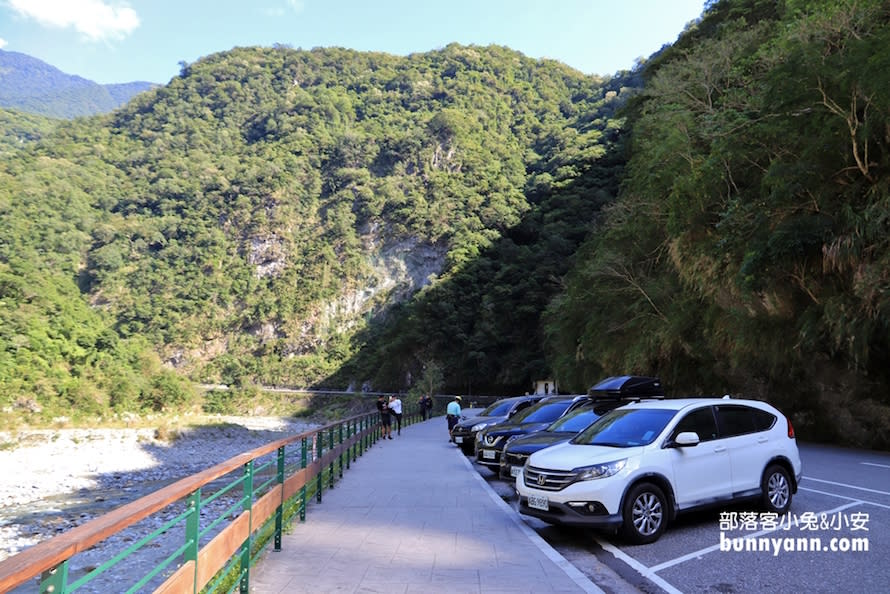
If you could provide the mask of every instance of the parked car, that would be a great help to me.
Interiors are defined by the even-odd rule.
[[[801,463],[792,424],[780,411],[765,402],[724,398],[648,400],[627,404],[607,413],[571,440],[532,453],[516,480],[520,513],[539,518],[549,523],[617,528],[628,541],[639,544],[657,541],[673,518],[688,510],[742,500],[758,500],[766,511],[781,514],[787,513],[801,477]]]
[[[465,455],[474,455],[475,437],[477,432],[489,426],[503,421],[523,410],[533,405],[541,399],[544,395],[527,395],[525,396],[511,397],[498,400],[488,407],[480,412],[478,416],[473,417],[459,421],[453,428],[451,432],[452,438]]]
[[[518,475],[529,456],[533,453],[544,448],[569,440],[590,425],[609,409],[601,410],[605,407],[609,407],[612,403],[599,403],[592,401],[588,401],[568,412],[542,430],[525,435],[518,435],[504,445],[503,452],[500,458],[500,478],[507,480],[512,480]]]
[[[591,387],[586,398],[576,398],[565,414],[550,425],[538,431],[531,431],[524,435],[516,433],[504,442],[499,460],[499,477],[512,481],[531,453],[570,439],[611,409],[641,398],[663,398],[664,394],[660,380],[653,376],[610,376]]]
[[[500,423],[488,427],[480,431],[476,435],[475,449],[477,462],[495,472],[499,472],[501,455],[505,444],[516,437],[544,429],[555,420],[567,412],[572,405],[582,400],[586,400],[587,396],[549,396],[541,400],[533,406]]]

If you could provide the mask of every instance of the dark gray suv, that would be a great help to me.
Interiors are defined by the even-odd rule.
[[[458,422],[451,431],[452,438],[465,455],[474,455],[475,437],[478,431],[511,418],[515,414],[533,405],[543,398],[543,395],[524,395],[526,396],[511,397],[498,400],[484,410],[477,416]]]

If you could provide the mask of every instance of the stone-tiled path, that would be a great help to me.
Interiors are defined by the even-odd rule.
[[[459,450],[448,442],[445,420],[440,417],[402,428],[402,434],[391,440],[380,440],[348,469],[333,490],[324,491],[322,504],[310,503],[305,524],[297,522],[284,538],[281,552],[267,551],[251,572],[251,591],[256,594],[275,593],[362,593],[487,594],[603,592],[525,525],[519,515],[492,491]]]

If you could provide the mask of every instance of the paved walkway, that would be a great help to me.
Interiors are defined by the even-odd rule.
[[[486,594],[603,592],[545,542],[491,488],[453,444],[448,443],[446,421],[441,417],[406,427],[392,440],[381,440],[355,462],[333,489],[324,491],[322,504],[310,503],[305,523],[295,522],[292,531],[284,536],[280,552],[268,549],[251,572],[251,592],[256,594],[279,593],[363,593]]]

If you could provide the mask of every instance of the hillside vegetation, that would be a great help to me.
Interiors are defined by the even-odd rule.
[[[672,394],[731,393],[766,398],[788,410],[802,437],[878,447],[890,445],[887,228],[890,127],[890,13],[882,1],[725,0],[708,4],[701,20],[637,69],[608,79],[586,76],[554,61],[530,59],[505,47],[454,46],[404,57],[337,49],[239,48],[185,65],[179,76],[109,115],[44,126],[41,122],[1,118],[5,139],[29,131],[28,140],[0,153],[0,406],[28,420],[135,410],[174,410],[194,403],[193,381],[247,388],[261,384],[402,390],[421,385],[453,392],[500,394],[527,391],[535,378],[556,377],[563,391],[583,391],[604,376],[626,373],[659,374]]]
[[[0,379],[5,406],[47,415],[67,409],[169,408],[189,400],[179,377],[205,383],[345,386],[369,381],[386,389],[399,389],[427,360],[416,358],[378,369],[383,345],[356,338],[385,319],[399,319],[392,306],[408,301],[422,286],[440,285],[469,269],[509,231],[530,251],[541,240],[560,248],[525,255],[512,274],[535,276],[530,286],[550,283],[567,269],[566,259],[584,237],[594,209],[609,196],[563,193],[560,204],[548,206],[549,198],[606,152],[606,138],[616,136],[609,117],[622,93],[553,61],[534,61],[508,49],[450,46],[440,51],[403,58],[335,49],[243,48],[199,60],[165,87],[141,96],[113,115],[68,123],[1,164],[4,297],[4,345]],[[500,362],[503,351],[494,349],[487,367],[502,367],[506,385],[525,385],[530,379],[523,360]],[[509,319],[488,321],[527,340],[539,368],[543,366],[535,320],[516,329]],[[363,364],[343,365],[362,348],[368,351]],[[540,312],[550,294],[538,288],[534,304]],[[443,360],[448,379],[461,361]],[[478,382],[497,390],[498,377]],[[456,324],[439,316],[435,323]]]
[[[552,303],[545,319],[556,375],[579,382],[614,369],[659,370],[666,383],[692,391],[743,393],[769,399],[792,411],[806,437],[890,447],[890,332],[890,251],[890,192],[890,6],[880,1],[822,2],[748,0],[715,3],[696,27],[647,65],[645,89],[631,107],[631,154],[620,198],[576,259],[580,264],[567,276],[567,291]]]

